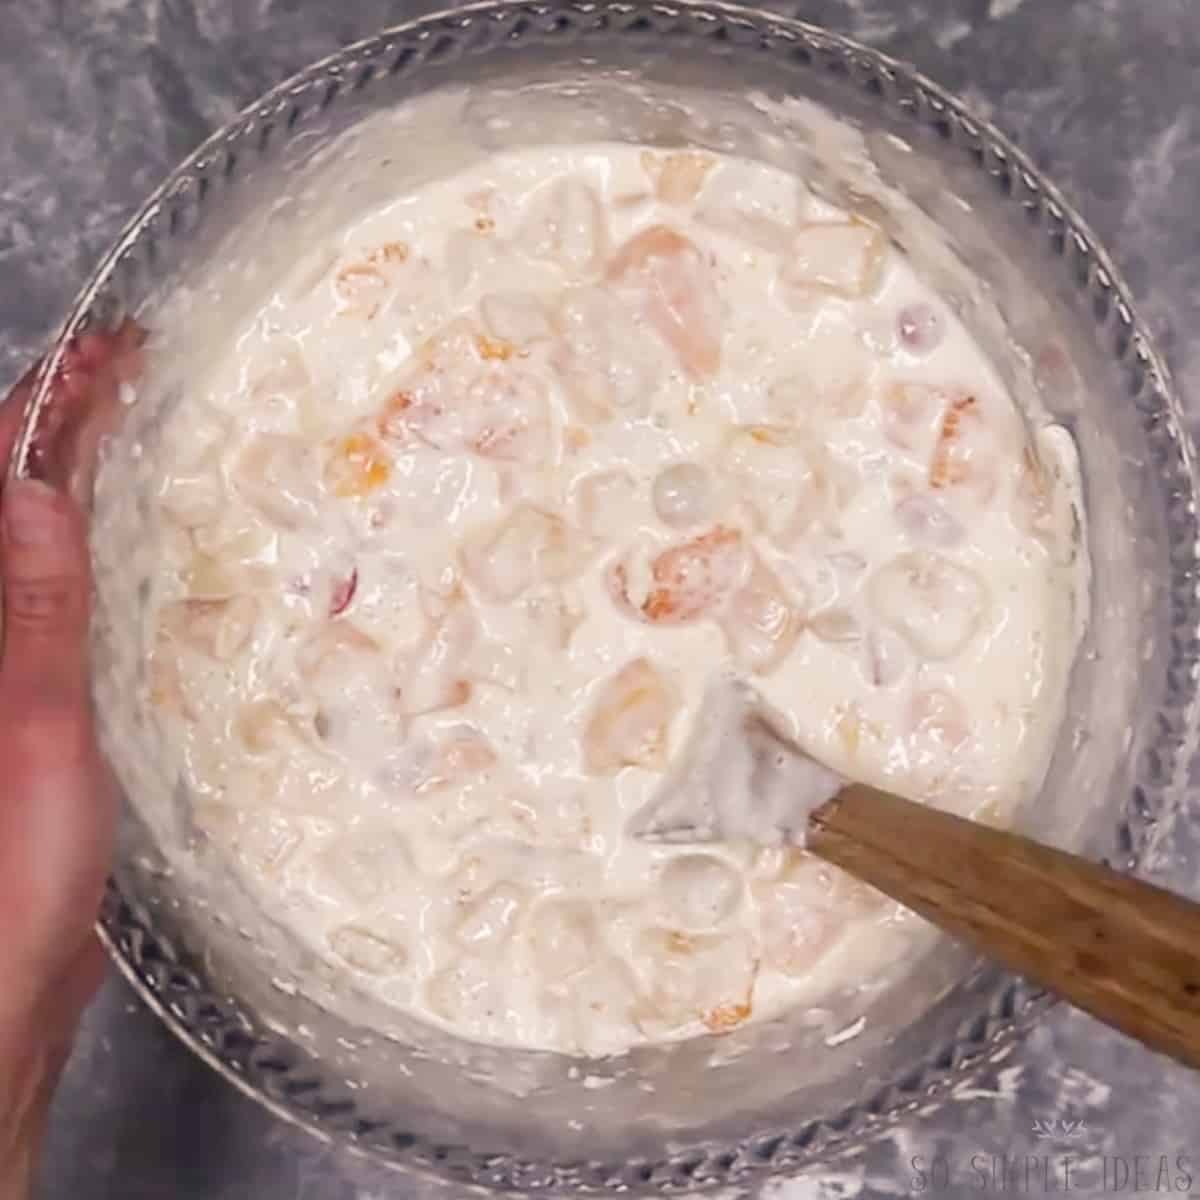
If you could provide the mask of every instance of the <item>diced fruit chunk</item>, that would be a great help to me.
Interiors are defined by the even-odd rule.
[[[662,156],[646,150],[642,155],[642,165],[653,184],[656,197],[663,203],[674,205],[687,205],[697,197],[709,175],[716,165],[716,158],[702,151],[684,150],[670,152]]]
[[[364,497],[384,486],[391,476],[391,461],[384,446],[367,432],[355,432],[341,439],[331,447],[325,470],[325,482],[334,495],[343,498]]]
[[[899,555],[877,570],[867,583],[868,596],[876,614],[891,628],[905,638],[920,656],[933,660],[949,659],[961,652],[977,631],[985,613],[988,602],[987,587],[975,572],[931,551],[913,551]]]
[[[532,258],[547,261],[559,267],[571,278],[585,277],[599,270],[607,251],[608,241],[607,221],[599,197],[593,188],[577,177],[568,176],[549,183],[538,189],[528,203],[526,216],[517,235],[518,246]]]
[[[603,684],[583,736],[584,756],[587,769],[594,774],[609,774],[629,765],[659,770],[665,767],[669,726],[679,706],[672,690],[659,670],[646,659],[636,659]]]
[[[503,520],[478,530],[463,543],[463,566],[468,578],[488,596],[499,601],[511,601],[533,586],[566,581],[580,570],[591,549],[587,540],[558,516],[529,504],[520,504]]]
[[[886,242],[881,232],[867,222],[853,220],[846,222],[830,222],[805,225],[797,232],[779,276],[785,288],[829,293],[849,299],[857,299],[875,292],[881,279]]]
[[[737,530],[718,526],[706,533],[660,552],[649,564],[649,579],[638,581],[632,577],[631,564],[621,560],[609,570],[610,592],[619,605],[652,624],[682,624],[708,616],[716,616],[745,579],[751,561],[742,536]]]
[[[742,879],[739,871],[724,860],[712,854],[688,853],[673,857],[662,869],[658,882],[658,891],[663,917],[668,925],[685,931],[705,931],[724,924],[736,913],[742,897]]]
[[[735,657],[746,672],[766,674],[777,668],[792,649],[800,630],[799,617],[778,578],[760,561],[756,561],[745,584],[733,594],[728,608],[721,617],[721,625]]]
[[[656,225],[637,233],[616,252],[608,267],[608,279],[638,297],[648,320],[676,355],[687,374],[698,381],[710,378],[720,369],[723,332],[721,306],[709,265],[694,243],[668,226]]]
[[[550,899],[538,905],[530,918],[527,935],[534,962],[542,977],[550,981],[559,981],[584,970],[596,959],[602,944],[593,907],[582,901]]]

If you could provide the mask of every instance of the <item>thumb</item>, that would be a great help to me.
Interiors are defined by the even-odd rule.
[[[70,498],[35,480],[12,480],[0,500],[2,517],[3,651],[0,660],[0,696],[23,707],[71,712],[86,711],[88,618],[91,586],[87,542],[83,517]]]

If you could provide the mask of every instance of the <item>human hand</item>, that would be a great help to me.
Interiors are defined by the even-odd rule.
[[[88,676],[88,627],[91,583],[84,517],[66,493],[41,483],[20,480],[0,491],[0,578],[3,594],[3,623],[0,629],[0,1200],[18,1200],[27,1194],[50,1098],[82,1012],[102,979],[104,958],[93,929],[109,864],[115,818],[115,794],[94,737]],[[32,383],[31,373],[0,406],[0,478],[5,469]],[[104,370],[98,365],[64,378],[79,393]]]

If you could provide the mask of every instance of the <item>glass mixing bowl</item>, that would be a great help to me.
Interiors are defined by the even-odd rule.
[[[732,150],[804,173],[818,191],[879,221],[955,307],[1027,409],[1040,406],[1074,433],[1084,473],[1091,564],[1090,625],[1075,663],[1068,710],[1042,795],[1018,814],[1023,830],[1133,869],[1144,867],[1176,809],[1197,728],[1197,525],[1192,454],[1168,378],[1107,255],[1052,185],[1004,137],[934,85],[879,54],[795,21],[720,4],[568,2],[483,4],[418,21],[347,49],[282,85],[208,141],[155,193],[82,293],[42,371],[11,469],[70,481],[87,505],[97,429],[80,411],[63,412],[54,382],[78,335],[135,317],[150,330],[208,262],[243,261],[247,269],[227,295],[229,312],[194,313],[212,335],[289,255],[288,226],[340,219],[491,148],[601,137]],[[861,1143],[914,1107],[927,1108],[1039,1018],[1050,999],[944,940],[883,997],[837,1013],[863,1030],[846,1041],[787,1017],[725,1034],[581,1064],[552,1054],[495,1050],[412,1028],[382,1036],[367,1010],[357,1019],[315,1001],[293,981],[309,964],[244,908],[225,879],[183,879],[169,863],[168,843],[186,822],[186,797],[139,793],[129,777],[120,848],[100,927],[116,962],[147,1003],[188,1046],[234,1084],[281,1116],[393,1165],[499,1190],[684,1191],[795,1170]],[[406,102],[465,87],[443,130],[405,120]],[[98,712],[106,737],[137,705],[127,694]]]

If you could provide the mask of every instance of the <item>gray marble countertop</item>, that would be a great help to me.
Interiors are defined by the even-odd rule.
[[[414,3],[393,0],[2,0],[0,12],[0,391],[36,352],[99,256],[141,199],[180,157],[243,104],[311,59],[416,13]],[[793,11],[909,60],[960,94],[1016,138],[1068,193],[1114,253],[1174,369],[1192,412],[1200,412],[1200,231],[1192,204],[1200,192],[1200,109],[1193,100],[1200,61],[1200,4],[1193,0],[806,0]],[[950,1109],[910,1123],[858,1162],[783,1185],[783,1196],[819,1200],[903,1195],[1200,1193],[1200,1077],[1173,1067],[1075,1013],[1059,1011]],[[40,1193],[55,1200],[377,1200],[426,1190],[312,1141],[271,1119],[191,1058],[114,978],[89,1014],[57,1100]],[[1082,1135],[1067,1142],[1044,1138],[1049,1123],[1079,1121]],[[999,1177],[996,1159],[1028,1157],[1026,1173]],[[1060,1167],[1066,1150],[1092,1162],[1067,1178]],[[1169,1177],[1158,1176],[1161,1155],[1171,1160]]]

